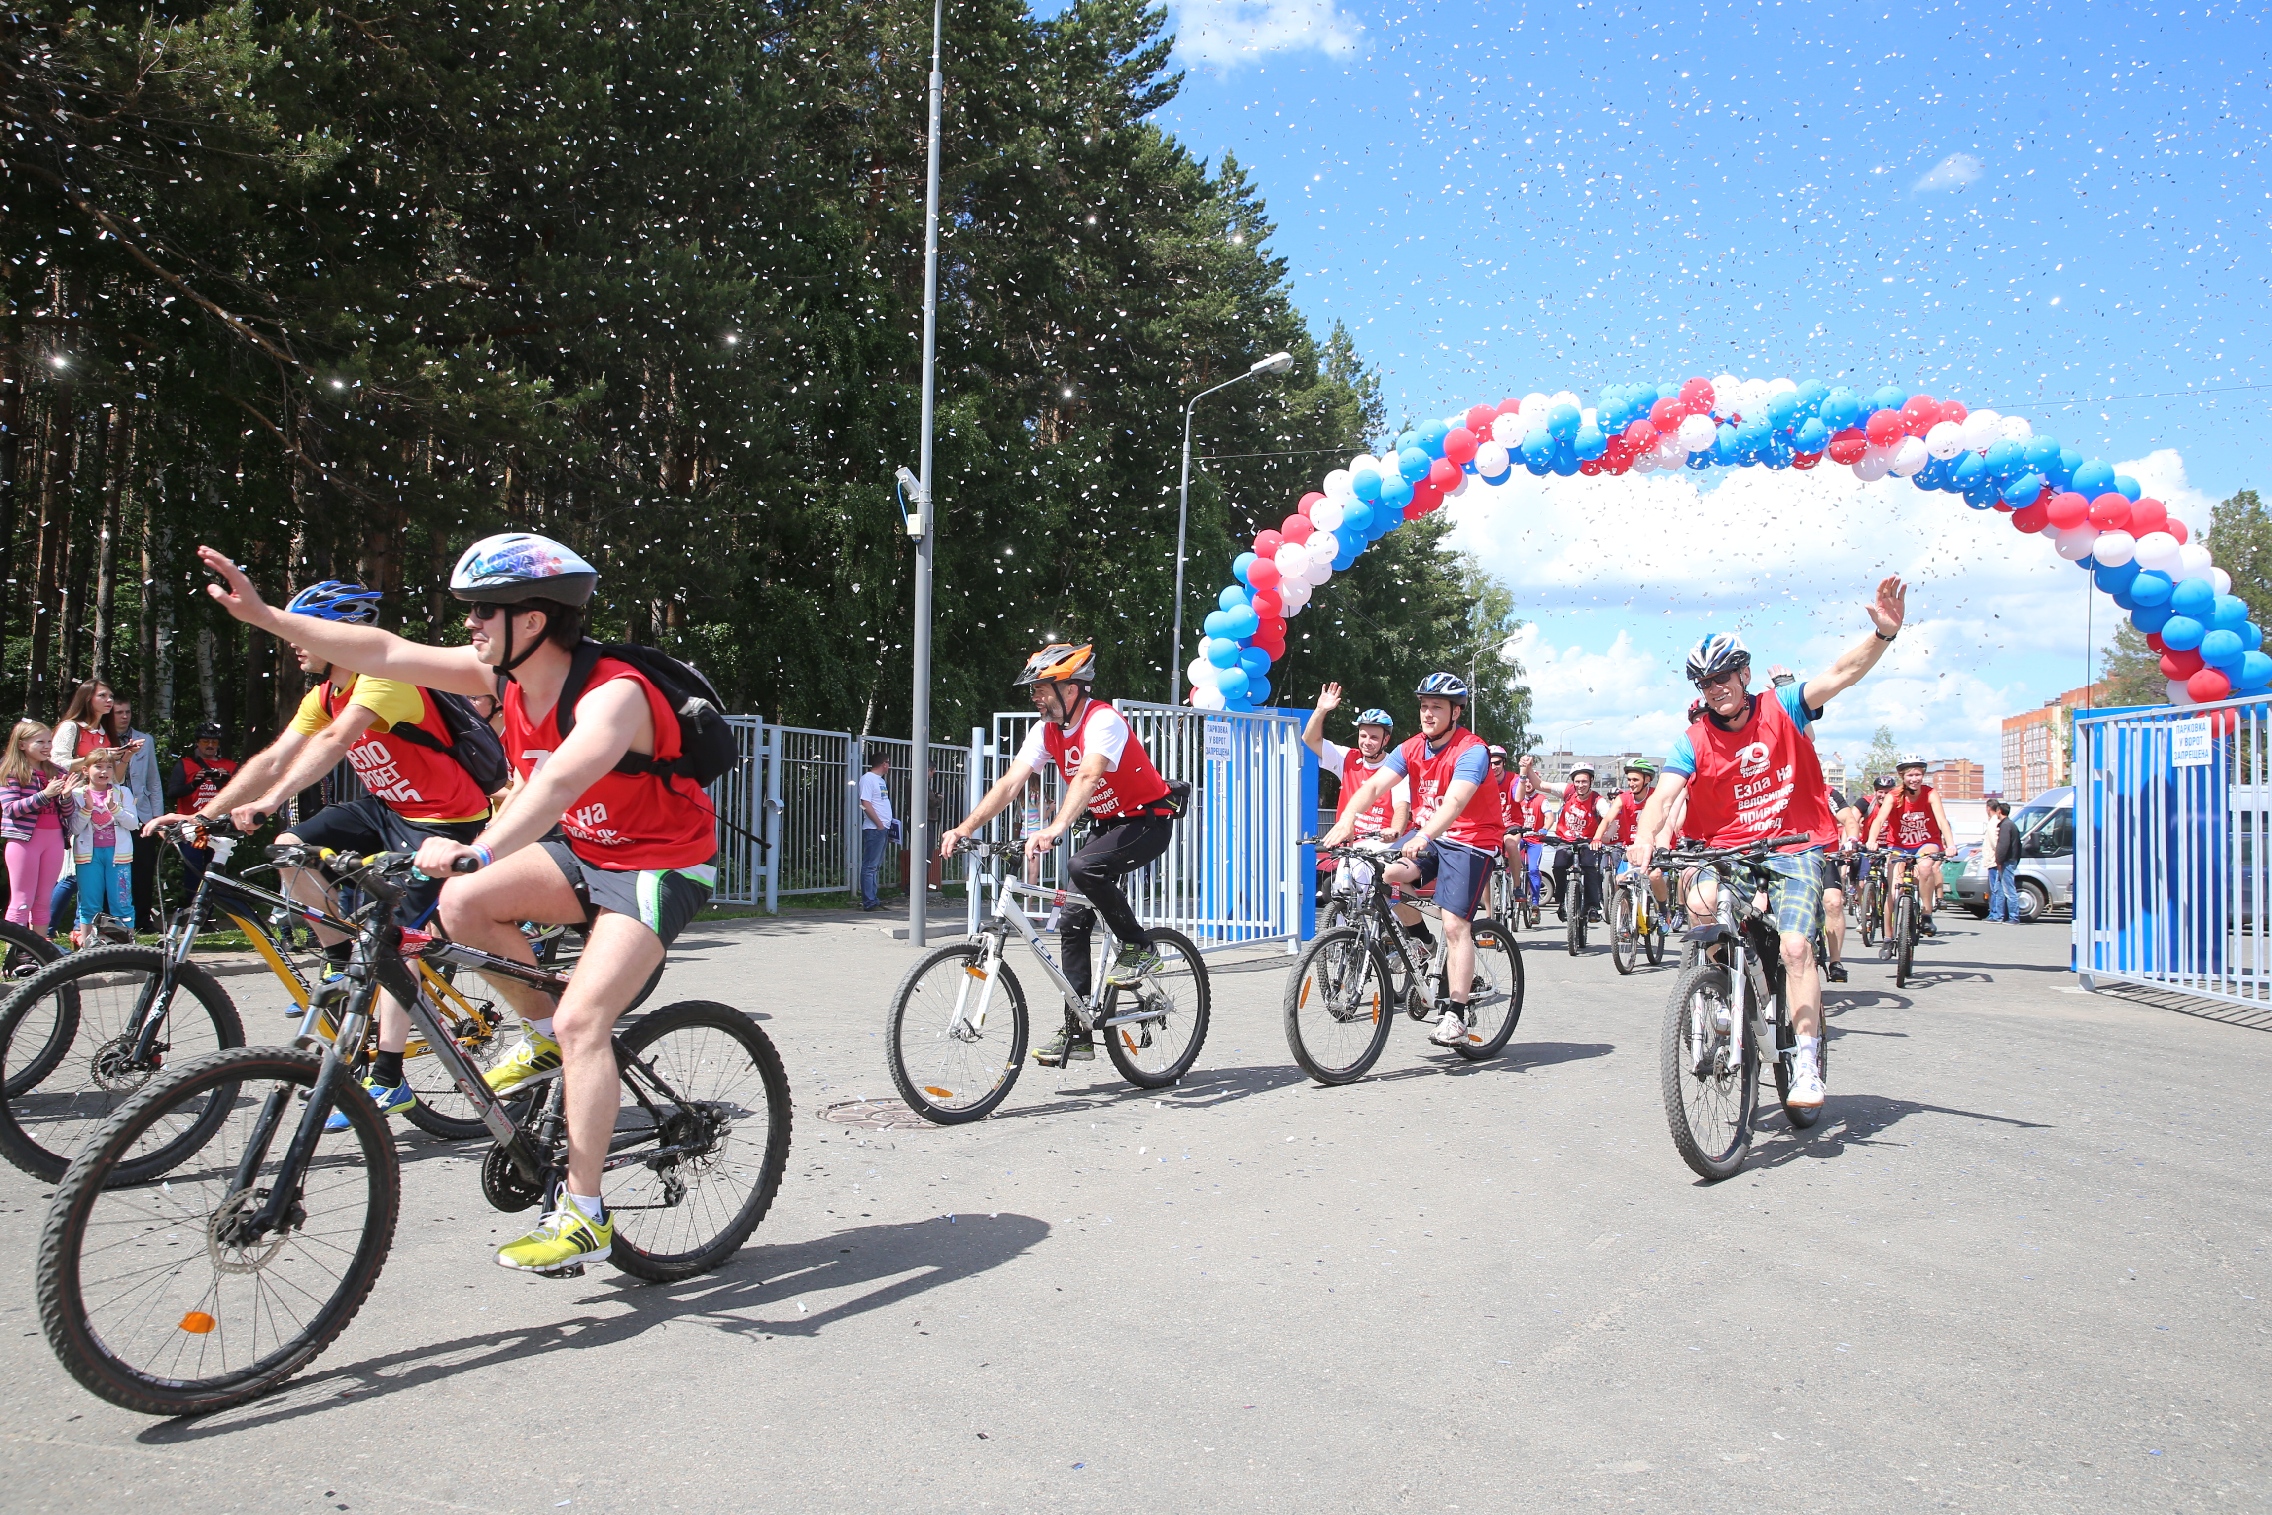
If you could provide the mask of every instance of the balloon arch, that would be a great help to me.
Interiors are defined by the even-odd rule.
[[[2092,575],[2159,653],[2171,703],[2202,703],[2272,688],[2272,660],[2225,570],[2137,482],[2035,430],[2028,421],[1888,386],[1871,392],[1810,382],[1741,380],[1727,375],[1678,383],[1609,385],[1591,407],[1569,392],[1504,400],[1405,431],[1383,458],[1361,455],[1327,474],[1277,529],[1264,530],[1237,557],[1187,674],[1193,706],[1246,711],[1270,703],[1269,667],[1284,655],[1287,627],[1334,572],[1348,570],[1371,543],[1464,492],[1474,479],[1495,486],[1523,468],[1535,476],[1647,473],[1745,466],[1810,470],[1826,458],[1870,482],[1892,473],[1921,489],[1958,495],[1975,511],[2003,513],[2018,531],[2052,537],[2058,554]]]

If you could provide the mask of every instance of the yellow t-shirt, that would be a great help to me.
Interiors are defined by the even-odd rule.
[[[385,739],[394,726],[416,727],[426,713],[426,699],[417,685],[357,675],[344,700],[327,701],[328,679],[307,691],[288,729],[308,736],[323,732],[348,706],[362,706],[376,718],[346,754],[367,792],[407,819],[429,823],[456,823],[480,820],[491,813],[490,801],[461,765],[449,754],[399,738],[390,743]]]
[[[384,735],[396,723],[416,724],[425,708],[417,685],[357,675],[345,703],[370,709],[377,718],[369,729],[374,735]],[[307,691],[288,729],[311,736],[325,731],[334,717],[325,708],[321,683]]]

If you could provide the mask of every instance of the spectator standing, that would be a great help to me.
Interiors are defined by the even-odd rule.
[[[896,829],[886,779],[890,766],[888,756],[878,752],[859,781],[858,792],[862,823],[859,886],[859,908],[868,911],[879,909],[879,877],[885,846]]]
[[[113,691],[102,680],[91,678],[76,686],[51,739],[51,760],[77,777],[94,755],[117,744],[111,734],[110,718],[116,704]],[[77,884],[75,870],[65,867],[50,899],[50,919],[60,921],[70,913]]]
[[[27,719],[15,723],[0,759],[0,838],[4,838],[10,889],[7,919],[45,933],[49,927],[53,885],[64,864],[66,830],[75,809],[68,773],[51,760],[52,730],[39,722]]]
[[[120,781],[131,794],[136,814],[145,819],[165,813],[163,785],[155,737],[133,727],[133,708],[129,700],[116,699],[104,728],[112,746],[128,752],[127,768]],[[140,930],[160,930],[156,907],[155,888],[158,848],[152,844],[133,848],[132,869],[134,916]]]
[[[2019,920],[2015,879],[2019,842],[2016,826],[2011,822],[2008,802],[1998,800],[1989,802],[1990,823],[1983,841],[1989,884],[1988,920],[2014,923]]]
[[[238,768],[237,762],[221,756],[222,728],[216,723],[209,722],[201,726],[192,748],[167,770],[164,798],[172,811],[188,813],[202,809],[225,787]],[[184,861],[185,897],[194,895],[211,860],[211,849],[185,846],[180,849]]]
[[[77,924],[71,936],[75,948],[99,943],[109,921],[132,922],[131,873],[134,835],[138,821],[130,791],[116,782],[116,770],[123,765],[125,754],[99,750],[86,759],[76,784],[74,815],[71,821],[72,859],[77,875]]]

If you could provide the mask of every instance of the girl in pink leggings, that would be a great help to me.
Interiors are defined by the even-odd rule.
[[[10,891],[7,919],[45,933],[49,925],[50,896],[65,861],[67,832],[75,807],[69,793],[69,775],[50,761],[50,729],[28,718],[17,722],[0,757],[0,839],[4,839]]]

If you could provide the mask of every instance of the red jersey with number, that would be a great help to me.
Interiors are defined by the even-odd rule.
[[[1542,791],[1535,791],[1526,798],[1520,796],[1519,787],[1510,786],[1505,810],[1509,828],[1520,827],[1532,832],[1543,832],[1547,827],[1546,798]]]
[[[1069,731],[1050,719],[1039,722],[1043,748],[1067,785],[1072,784],[1091,742],[1091,728],[1121,722],[1125,730],[1116,767],[1106,773],[1091,792],[1086,810],[1093,819],[1121,819],[1145,814],[1169,793],[1167,783],[1158,773],[1138,738],[1110,702],[1091,699],[1081,714],[1077,729]]]
[[[1415,825],[1424,825],[1444,803],[1461,755],[1473,747],[1487,750],[1487,744],[1471,730],[1459,728],[1437,753],[1428,752],[1426,735],[1417,735],[1404,742],[1399,753],[1412,786],[1412,820]],[[1504,838],[1505,824],[1498,804],[1490,792],[1488,769],[1484,780],[1456,820],[1441,837],[1485,852],[1496,852]]]
[[[1945,848],[1946,842],[1934,817],[1932,809],[1933,786],[1925,783],[1913,796],[1904,788],[1895,790],[1889,804],[1891,812],[1881,841],[1896,848],[1912,850],[1929,845]]]
[[[1599,824],[1597,797],[1590,792],[1581,799],[1572,791],[1566,790],[1563,802],[1553,822],[1552,833],[1559,841],[1572,842],[1591,839]]]
[[[1384,750],[1382,762],[1367,763],[1353,748],[1348,754],[1337,777],[1341,785],[1336,817],[1337,821],[1347,815],[1360,788],[1380,772],[1386,757]],[[1393,785],[1379,796],[1356,821],[1354,830],[1357,835],[1387,835],[1394,817],[1397,788]]]
[[[1735,847],[1777,835],[1804,833],[1809,840],[1786,850],[1832,845],[1838,835],[1815,747],[1776,697],[1753,696],[1752,717],[1739,731],[1726,731],[1708,716],[1700,717],[1688,730],[1697,765],[1687,788],[1688,804],[1682,834],[1712,847]]]
[[[392,727],[386,735],[367,729],[348,750],[347,759],[366,791],[403,817],[418,821],[465,821],[489,812],[490,800],[468,772],[449,752],[392,736]],[[449,731],[429,690],[411,685],[422,703],[416,726],[445,749],[450,741]],[[335,718],[351,703],[358,679],[351,679],[346,690],[339,690],[326,678],[314,691],[325,718]]]
[[[717,853],[715,810],[708,794],[692,777],[610,771],[600,776],[562,815],[560,825],[571,851],[584,862],[610,871],[635,871],[694,867],[709,863]],[[509,761],[525,780],[534,775],[560,745],[556,706],[533,724],[526,713],[520,683],[508,680],[504,699],[505,745]],[[604,657],[596,662],[585,691],[587,695],[620,678],[634,681],[645,695],[654,731],[655,760],[666,763],[681,756],[677,718],[663,694],[638,671],[622,661]]]
[[[1615,824],[1613,835],[1614,843],[1620,847],[1630,847],[1638,837],[1638,825],[1645,805],[1629,792],[1623,792],[1618,796],[1615,808],[1610,818]]]

